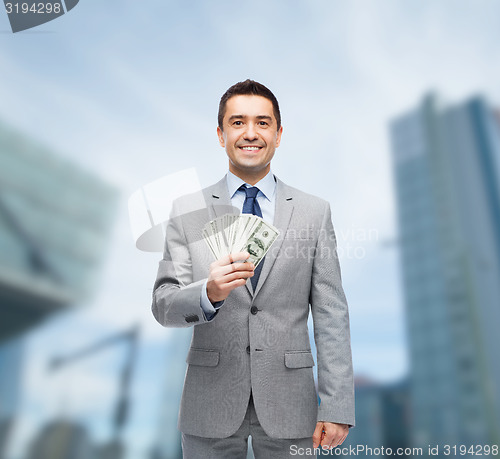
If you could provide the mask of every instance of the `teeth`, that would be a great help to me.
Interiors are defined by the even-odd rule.
[[[259,147],[242,147],[242,149],[249,150],[257,150],[261,148]]]

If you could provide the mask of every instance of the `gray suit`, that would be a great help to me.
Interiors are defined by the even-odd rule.
[[[168,327],[194,326],[192,342],[187,357],[187,368],[179,416],[179,428],[182,432],[202,437],[223,438],[235,434],[244,419],[251,391],[258,419],[268,436],[275,438],[292,439],[312,436],[317,421],[329,421],[354,425],[354,394],[348,309],[343,291],[329,204],[323,200],[288,186],[277,179],[275,218],[273,222],[281,234],[268,252],[255,293],[248,279],[245,286],[234,289],[211,321],[207,320],[200,305],[201,291],[213,258],[201,235],[202,228],[207,221],[236,209],[232,208],[225,177],[220,182],[203,190],[206,209],[192,210],[189,195],[175,202],[167,229],[165,249],[154,287],[152,309],[157,322]],[[310,305],[314,322],[314,335],[317,349],[319,405],[313,377],[314,360],[310,347],[307,323]]]

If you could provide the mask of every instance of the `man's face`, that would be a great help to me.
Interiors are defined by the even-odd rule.
[[[280,144],[282,129],[277,130],[277,122],[274,115],[272,102],[265,97],[253,95],[238,95],[230,98],[226,104],[226,109],[223,120],[223,131],[218,126],[217,131],[220,144],[224,147],[229,158],[229,170],[239,176],[249,175],[264,177],[269,170],[271,161],[274,155],[275,150]]]

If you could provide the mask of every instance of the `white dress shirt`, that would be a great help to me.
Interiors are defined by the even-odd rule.
[[[246,198],[246,193],[238,189],[244,184],[247,188],[255,186],[259,189],[256,199],[261,209],[263,220],[273,223],[274,221],[276,195],[276,180],[271,171],[258,182],[254,185],[249,184],[229,171],[226,176],[227,185],[232,206],[237,208],[242,212],[244,202]],[[202,289],[200,304],[208,321],[213,317],[215,313],[222,305],[223,301],[218,302],[213,305],[208,298],[207,291],[207,282],[206,280]]]

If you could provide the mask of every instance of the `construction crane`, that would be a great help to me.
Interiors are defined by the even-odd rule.
[[[56,371],[65,366],[75,363],[108,347],[125,341],[128,345],[128,351],[126,359],[120,375],[119,395],[115,407],[112,419],[113,427],[113,433],[112,440],[102,448],[99,454],[100,459],[121,459],[124,455],[124,449],[121,440],[121,434],[123,427],[126,423],[129,411],[129,397],[130,383],[135,359],[137,351],[137,345],[139,333],[139,328],[137,325],[128,330],[110,336],[68,356],[55,357],[50,363],[48,368],[52,371]]]

